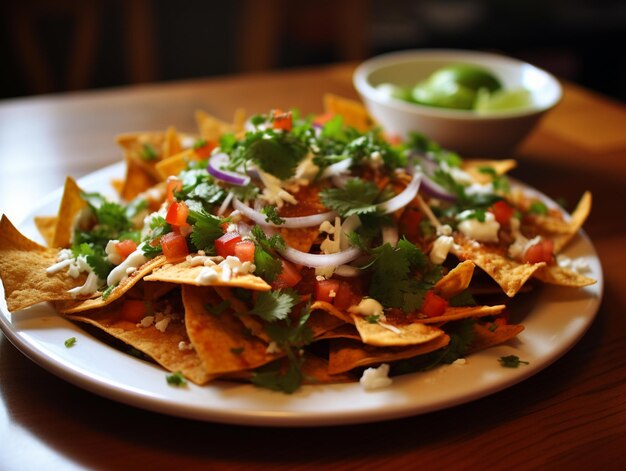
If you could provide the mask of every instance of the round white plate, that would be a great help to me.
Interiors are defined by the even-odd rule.
[[[570,289],[546,286],[516,301],[515,315],[526,327],[517,340],[470,356],[465,365],[447,365],[425,373],[416,373],[394,378],[391,387],[367,392],[358,383],[304,387],[292,395],[260,389],[250,385],[224,382],[217,382],[201,387],[191,384],[183,388],[169,386],[166,382],[166,372],[161,368],[121,352],[94,337],[57,315],[50,305],[42,304],[13,314],[9,313],[1,290],[0,327],[11,342],[29,358],[56,375],[82,388],[111,399],[157,412],[201,420],[238,424],[274,426],[314,426],[370,422],[415,415],[450,407],[483,397],[515,384],[535,374],[565,354],[585,333],[597,313],[603,290],[602,269],[593,245],[585,234],[581,232],[564,252],[571,257],[582,257],[591,266],[589,275],[597,279],[599,283],[583,289]],[[109,182],[123,174],[123,163],[107,167],[80,180],[80,187],[113,196]],[[20,230],[35,240],[41,241],[33,222],[33,216],[56,214],[62,192],[60,188],[48,197],[19,224]],[[504,368],[497,359],[511,353],[530,363],[518,368]],[[76,336],[77,343],[71,348],[64,347],[64,340]]]

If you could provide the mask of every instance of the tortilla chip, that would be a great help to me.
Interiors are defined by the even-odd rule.
[[[331,375],[346,372],[358,367],[362,367],[411,358],[432,352],[448,345],[450,338],[448,335],[444,334],[424,344],[401,348],[385,347],[376,347],[345,339],[340,339],[332,340],[330,344],[330,349],[328,371]]]
[[[81,197],[81,190],[75,181],[71,177],[67,177],[65,183],[64,190],[59,209],[52,246],[58,248],[65,248],[70,246],[73,234],[74,222],[83,209],[87,207],[87,202]]]
[[[323,99],[325,112],[342,116],[345,125],[352,127],[362,132],[371,129],[374,124],[374,120],[369,115],[366,109],[361,102],[354,100],[345,98],[332,94],[326,94]]]
[[[287,228],[280,228],[279,233],[287,245],[297,250],[305,252],[309,252],[313,244],[317,239],[320,232],[317,226],[293,229]]]
[[[344,323],[343,324],[331,330],[326,331],[319,335],[315,336],[315,340],[331,339],[336,338],[343,338],[355,340],[361,342],[361,337],[354,324]]]
[[[159,182],[159,178],[155,178],[151,173],[145,171],[144,167],[131,158],[126,157],[126,173],[124,182],[120,192],[120,196],[123,200],[130,201],[140,194],[151,188]]]
[[[198,286],[214,286],[237,287],[248,289],[254,291],[269,291],[272,287],[261,278],[250,274],[233,276],[227,280],[223,280],[221,269],[217,266],[212,267],[218,274],[217,279],[208,283],[198,281],[199,275],[205,267],[201,265],[193,265],[186,260],[176,264],[167,264],[157,269],[151,274],[145,277],[145,281],[161,281],[180,284]]]
[[[233,132],[238,133],[244,131],[247,118],[246,111],[242,108],[237,108],[234,115],[233,122]]]
[[[504,175],[516,167],[517,163],[514,159],[492,160],[485,160],[473,159],[471,160],[466,160],[462,163],[461,168],[470,175],[475,182],[481,184],[486,184],[492,181],[493,175],[488,171],[480,171],[483,169],[491,169],[498,176]]]
[[[231,310],[227,309],[218,314],[209,313],[205,306],[218,304],[221,300],[212,289],[205,287],[197,287],[184,285],[182,289],[185,309],[185,320],[189,337],[196,351],[200,357],[208,374],[212,375],[255,368],[272,361],[282,355],[267,352],[267,344],[256,337],[249,335],[246,328]]]
[[[39,232],[48,246],[53,248],[57,221],[57,216],[34,216],[34,222]]]
[[[323,301],[315,301],[311,306],[311,311],[317,310],[321,310],[326,312],[348,323],[353,324],[354,322],[351,315],[338,309],[330,303]]]
[[[134,272],[124,279],[114,288],[109,293],[105,300],[99,292],[91,299],[87,299],[80,301],[67,301],[56,303],[55,307],[60,312],[64,314],[70,314],[103,307],[117,300],[127,292],[147,274],[152,272],[156,268],[166,263],[165,257],[161,255],[145,263],[137,268]]]
[[[474,332],[474,336],[467,353],[468,355],[487,348],[493,346],[501,344],[516,337],[521,332],[524,330],[524,326],[513,324],[499,325],[496,329],[492,331],[488,328],[477,323],[473,325]]]
[[[311,354],[305,353],[304,357],[304,361],[301,367],[301,370],[304,377],[303,384],[334,384],[350,382],[354,382],[355,378],[350,374],[345,373],[331,374],[329,372],[329,364],[327,360]]]
[[[467,289],[471,281],[475,265],[471,260],[465,260],[452,269],[435,284],[434,290],[443,297],[449,299],[457,295],[466,289]]]
[[[583,194],[576,208],[571,215],[569,223],[570,227],[570,231],[569,234],[560,235],[553,238],[555,253],[560,253],[579,231],[590,214],[592,203],[592,193],[588,191]]]
[[[80,314],[76,315],[66,315],[68,319],[89,324],[101,329],[110,335],[124,342],[149,356],[166,369],[173,372],[180,371],[186,378],[199,385],[205,384],[213,378],[206,371],[200,358],[194,349],[190,348],[179,349],[180,342],[189,345],[190,341],[186,331],[183,313],[174,311],[168,314],[170,320],[164,332],[157,329],[154,324],[147,327],[125,320],[120,317],[121,308],[123,301],[121,301],[89,312],[88,316]]]
[[[477,306],[451,307],[447,308],[443,315],[439,316],[420,319],[420,322],[427,324],[437,324],[454,321],[467,318],[474,318],[497,315],[501,313],[507,306],[503,304],[490,306]]]
[[[561,286],[570,287],[582,287],[592,285],[597,282],[595,279],[582,275],[570,269],[556,265],[552,266],[546,266],[535,272],[534,277],[545,283]]]
[[[495,251],[483,245],[476,245],[465,240],[457,241],[461,247],[460,258],[472,261],[496,281],[508,297],[514,297],[528,279],[532,277],[535,272],[546,265],[544,262],[533,264],[520,263],[509,259]]]
[[[317,309],[319,310],[312,310],[307,323],[313,335],[313,338],[317,339],[325,333],[346,324],[345,322],[337,317],[327,313],[326,311]]]
[[[208,141],[217,142],[221,137],[223,135],[234,131],[234,126],[206,113],[206,112],[199,110],[195,114],[196,122],[201,136]],[[236,115],[236,120],[241,120],[241,117]],[[240,121],[237,125],[241,126]]]
[[[416,345],[426,343],[444,334],[442,330],[436,327],[417,322],[401,325],[391,325],[380,322],[371,323],[363,317],[358,315],[353,315],[354,324],[358,331],[364,344],[382,347],[395,347]]]
[[[214,289],[217,295],[224,301],[228,301],[230,308],[236,313],[238,318],[244,325],[248,329],[249,333],[253,335],[267,343],[272,342],[265,330],[263,324],[257,316],[248,314],[250,310],[246,304],[234,296],[231,289],[226,287],[221,287],[215,286]]]
[[[4,286],[5,296],[8,310],[12,312],[43,302],[49,301],[75,299],[67,290],[83,285],[86,277],[84,274],[75,279],[71,277],[63,270],[54,274],[47,274],[46,269],[56,263],[59,251],[55,248],[44,247],[27,238],[18,231],[4,214],[0,221],[0,277]]]
[[[182,171],[186,169],[189,161],[199,160],[200,158],[193,149],[187,149],[178,153],[156,163],[155,167],[161,179],[165,180],[172,175],[177,175]]]
[[[166,159],[181,152],[183,150],[178,132],[174,126],[170,126],[166,131],[165,138],[163,144],[163,149],[161,159]]]

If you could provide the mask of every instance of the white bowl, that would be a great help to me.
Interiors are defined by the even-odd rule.
[[[358,66],[353,75],[353,83],[371,115],[387,133],[404,137],[410,132],[415,131],[423,134],[446,148],[468,156],[502,156],[513,151],[537,123],[542,115],[558,103],[562,95],[562,88],[554,76],[530,64],[504,56],[488,53],[459,50],[433,50],[404,51],[381,55],[367,60]],[[457,63],[480,65],[492,71],[501,81],[505,89],[525,88],[531,93],[533,104],[528,107],[480,113],[470,110],[459,110],[433,107],[415,104],[392,98],[376,89],[377,85],[387,83],[410,87],[425,79],[438,68]]]

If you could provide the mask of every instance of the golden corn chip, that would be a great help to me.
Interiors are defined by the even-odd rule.
[[[309,252],[313,244],[317,239],[320,232],[317,226],[301,228],[292,229],[290,228],[279,228],[279,233],[287,245],[297,250],[305,252]]]
[[[79,314],[65,315],[68,319],[89,324],[98,328],[149,356],[166,369],[173,372],[180,371],[186,378],[199,385],[205,384],[213,378],[206,371],[199,356],[193,348],[180,348],[180,345],[191,345],[186,330],[183,313],[174,311],[167,314],[169,321],[164,331],[160,331],[154,324],[145,327],[141,325],[124,319],[120,316],[123,299],[105,307],[90,311],[87,315]]]
[[[125,278],[114,288],[109,293],[107,297],[103,298],[101,293],[96,293],[94,298],[78,301],[66,301],[60,302],[55,305],[58,311],[64,314],[71,314],[86,311],[103,307],[113,302],[118,299],[126,293],[147,274],[152,272],[156,268],[167,262],[164,256],[159,256],[148,261],[139,267],[132,273]]]
[[[154,177],[151,173],[145,171],[144,167],[131,158],[126,157],[126,175],[120,192],[120,196],[123,200],[130,201],[140,194],[151,188],[158,183],[159,179]]]
[[[483,169],[491,169],[495,175],[500,176],[504,175],[516,167],[517,163],[514,159],[494,160],[476,160],[466,160],[462,163],[461,167],[465,172],[469,173],[475,182],[481,184],[486,184],[492,181],[493,175],[488,171],[484,171]]]
[[[160,281],[187,285],[202,286],[213,286],[236,287],[248,289],[255,291],[268,291],[272,287],[261,278],[250,274],[240,275],[234,275],[226,279],[223,278],[223,271],[219,266],[207,267],[200,265],[194,265],[190,262],[186,260],[176,264],[166,264],[159,268],[153,271],[153,273],[145,277],[145,281]],[[204,269],[213,269],[217,274],[215,279],[207,281],[199,278]]]
[[[323,301],[315,301],[311,306],[311,310],[321,310],[326,312],[338,318],[347,323],[354,324],[354,322],[351,315],[338,309],[330,303]]]
[[[457,295],[469,287],[473,274],[475,265],[471,260],[466,260],[459,264],[440,279],[434,286],[434,290],[443,297],[447,299]]]
[[[425,324],[436,324],[468,318],[475,318],[500,314],[506,307],[506,305],[496,305],[492,306],[477,306],[455,307],[451,307],[447,308],[444,314],[440,316],[426,318],[419,321]]]
[[[448,345],[450,338],[447,334],[443,334],[434,339],[429,342],[414,346],[398,348],[388,347],[376,347],[345,339],[336,339],[331,341],[330,348],[328,371],[331,375],[346,372],[358,367],[362,367],[412,358],[421,355],[426,354],[444,347]]]
[[[567,268],[556,265],[551,266],[546,266],[535,272],[534,277],[545,283],[561,286],[570,287],[582,287],[592,285],[597,282],[595,279],[585,276]]]
[[[442,330],[437,327],[426,325],[420,322],[414,322],[409,324],[397,325],[392,325],[382,322],[377,322],[371,323],[363,317],[358,315],[353,315],[354,324],[359,333],[364,344],[382,347],[396,347],[416,345],[426,343],[444,334]]]
[[[242,108],[238,108],[235,112],[233,122],[233,132],[240,133],[244,131],[245,127],[245,123],[247,118],[245,110]]]
[[[474,353],[478,351],[483,350],[489,347],[501,344],[514,338],[525,329],[523,325],[508,324],[506,325],[499,325],[494,331],[486,327],[477,323],[473,325],[474,337],[467,353],[468,354]]]
[[[39,232],[48,246],[53,248],[57,221],[57,216],[34,216],[34,222]]]
[[[369,130],[374,124],[373,120],[362,103],[354,100],[345,98],[332,94],[326,94],[323,99],[325,112],[343,116],[344,124],[363,132]]]
[[[304,377],[303,384],[334,384],[350,382],[354,382],[355,378],[350,374],[346,373],[330,374],[328,361],[315,355],[305,353],[303,357],[304,359],[301,370]]]
[[[262,323],[258,317],[247,313],[251,310],[246,305],[246,304],[234,296],[231,289],[227,287],[215,286],[214,289],[216,293],[223,301],[227,301],[229,306],[237,315],[237,316],[251,334],[259,338],[269,344],[271,340],[267,334]]]
[[[67,177],[65,183],[64,190],[59,209],[52,246],[58,248],[65,248],[70,246],[73,234],[74,225],[77,218],[83,210],[87,207],[87,202],[81,197],[81,190],[75,181],[71,177]]]
[[[592,205],[592,193],[588,191],[583,194],[576,208],[572,214],[569,223],[570,229],[569,233],[556,236],[553,240],[555,253],[560,253],[565,247],[574,237],[582,227],[590,213]]]
[[[461,246],[461,252],[459,256],[463,259],[470,260],[474,263],[494,279],[503,290],[507,296],[513,297],[536,271],[545,266],[544,262],[533,264],[520,263],[509,259],[494,250],[482,245],[476,246],[470,242],[463,240],[458,242]]]
[[[315,339],[317,339],[325,333],[345,324],[345,322],[337,317],[327,313],[326,311],[317,309],[319,310],[312,310],[307,323]]]
[[[165,180],[172,175],[177,175],[182,171],[186,169],[189,161],[199,160],[199,157],[193,149],[187,149],[160,161],[156,163],[155,167],[159,175],[161,180]]]
[[[212,375],[255,368],[279,358],[281,354],[267,353],[268,345],[256,337],[250,336],[246,328],[232,311],[228,308],[210,313],[211,306],[216,306],[220,304],[221,300],[211,288],[190,286],[184,285],[182,289],[185,312],[185,321],[189,337],[196,351],[201,359],[208,374]]]
[[[331,330],[325,331],[321,335],[315,336],[315,340],[331,339],[336,338],[343,338],[355,340],[361,342],[361,337],[358,331],[354,325],[347,323],[343,323],[343,324]]]
[[[166,131],[164,140],[162,148],[161,160],[166,159],[183,151],[179,134],[174,126],[170,126]]]
[[[57,263],[58,249],[44,247],[22,235],[4,214],[0,221],[0,277],[3,282],[8,311],[16,311],[43,302],[50,301],[74,299],[68,290],[82,285],[87,277],[83,274],[75,279],[69,276],[64,270],[53,274],[48,274],[45,269]]]
[[[208,141],[214,142],[219,141],[222,135],[229,133],[234,131],[234,126],[206,113],[206,112],[199,110],[194,113],[200,136]],[[243,128],[243,126],[240,121],[241,120],[241,116],[236,115],[237,125]]]

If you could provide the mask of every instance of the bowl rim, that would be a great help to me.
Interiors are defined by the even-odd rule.
[[[510,119],[541,114],[557,105],[562,100],[563,89],[559,80],[552,74],[532,64],[507,56],[495,53],[462,49],[433,49],[411,49],[386,53],[374,56],[360,63],[353,72],[353,86],[361,96],[378,104],[389,106],[410,113],[420,112],[423,116],[472,121],[484,121]],[[455,61],[472,61],[489,59],[516,66],[525,66],[545,76],[555,85],[557,93],[554,99],[547,104],[508,110],[496,110],[484,113],[478,113],[472,110],[461,110],[446,108],[440,108],[408,102],[396,98],[382,96],[369,82],[368,78],[375,71],[393,64],[411,62],[417,59],[437,59]]]

